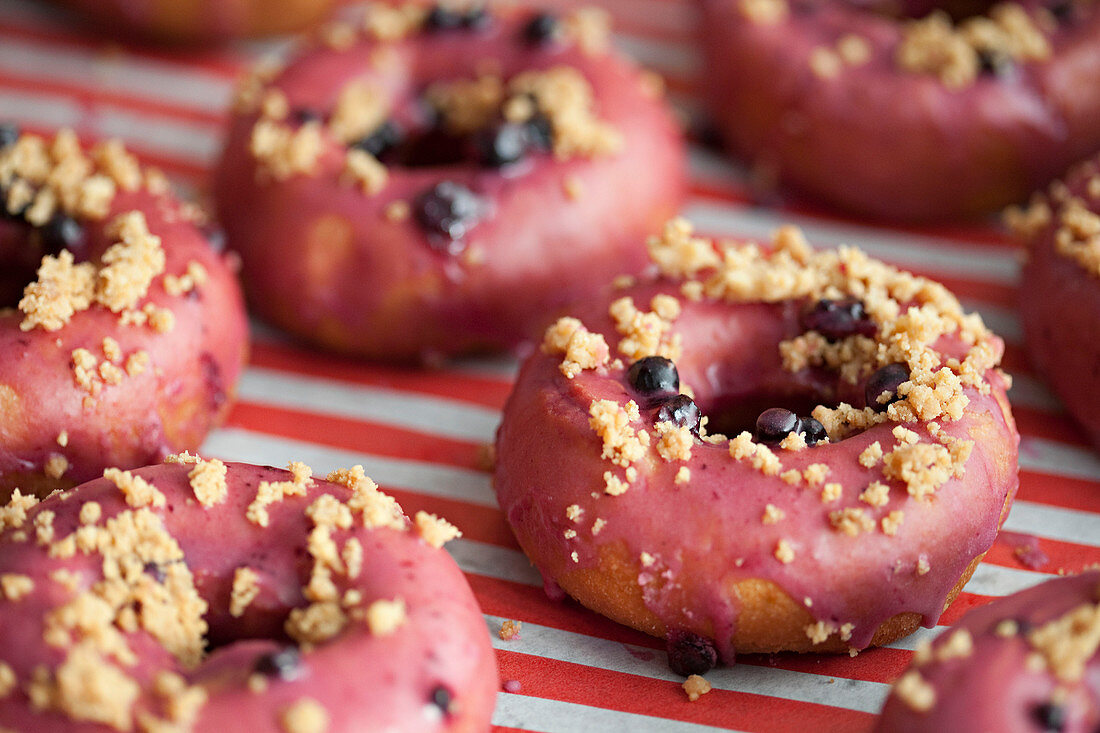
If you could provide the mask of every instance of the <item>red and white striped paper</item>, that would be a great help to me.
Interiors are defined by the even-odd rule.
[[[523,621],[521,638],[504,643],[493,634],[503,679],[519,682],[518,691],[500,693],[494,720],[497,731],[691,731],[708,729],[769,730],[867,730],[916,643],[940,630],[924,630],[887,648],[864,652],[857,657],[799,656],[743,657],[736,666],[708,673],[714,691],[691,704],[667,667],[662,642],[617,625],[570,602],[551,603],[497,508],[481,455],[493,434],[516,364],[507,360],[464,362],[437,370],[413,371],[332,358],[290,344],[257,325],[253,359],[226,427],[209,437],[205,455],[276,465],[302,459],[320,472],[359,463],[410,512],[423,509],[447,516],[466,533],[448,547],[468,576],[493,633],[505,618]],[[940,624],[949,625],[970,607],[1100,561],[1100,462],[1026,363],[1013,303],[1018,253],[991,227],[885,228],[866,225],[803,206],[763,208],[751,203],[743,175],[712,150],[696,145],[691,149],[692,196],[684,213],[708,234],[765,238],[780,222],[797,222],[818,247],[846,243],[948,285],[1009,343],[1004,365],[1016,379],[1011,395],[1021,434],[1021,488],[1003,535]],[[224,49],[190,51],[131,46],[88,34],[69,15],[26,0],[0,0],[0,118],[45,134],[67,125],[89,140],[119,136],[147,162],[165,169],[187,193],[201,199],[217,155],[232,85],[240,71],[263,55],[285,51],[285,41],[244,43]],[[622,48],[665,76],[673,99],[691,115],[699,110],[693,94],[701,66],[692,41],[697,18],[689,0],[603,0],[616,19]],[[1040,572],[1025,568],[1014,551],[1029,534],[1049,559]]]

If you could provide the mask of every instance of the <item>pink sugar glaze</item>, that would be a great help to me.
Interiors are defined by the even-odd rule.
[[[502,172],[470,163],[410,168],[390,165],[386,188],[371,197],[341,181],[345,148],[328,139],[318,174],[259,186],[248,142],[256,115],[235,118],[216,181],[217,200],[229,243],[243,255],[246,292],[258,314],[300,337],[340,351],[389,360],[424,360],[428,355],[510,348],[535,335],[567,302],[596,291],[616,273],[639,270],[645,264],[644,237],[675,212],[685,191],[683,143],[670,114],[660,101],[644,95],[640,74],[617,54],[586,55],[573,45],[538,46],[522,42],[520,30],[529,12],[500,16],[487,31],[422,34],[384,46],[364,41],[344,53],[322,47],[305,50],[272,84],[287,95],[291,108],[328,113],[344,83],[357,78],[372,79],[391,94],[395,119],[424,122],[419,94],[433,81],[475,78],[488,64],[496,66],[506,80],[526,70],[571,66],[581,71],[593,88],[597,115],[620,130],[624,143],[620,154],[560,161],[547,154],[532,153],[526,161]],[[489,213],[464,239],[467,250],[484,254],[481,265],[435,250],[414,217],[394,222],[384,215],[390,203],[409,202],[445,179],[463,184],[487,200]],[[385,65],[371,65],[372,54],[385,49]],[[568,196],[566,182],[575,183],[581,193],[575,201]]]
[[[1029,243],[1029,254],[1023,269],[1018,299],[1028,356],[1069,412],[1084,429],[1084,435],[1100,450],[1100,393],[1092,387],[1099,376],[1100,352],[1100,276],[1089,272],[1076,262],[1057,253],[1054,235],[1060,223],[1053,221]],[[1068,177],[1066,184],[1071,195],[1082,200],[1093,213],[1100,213],[1100,201],[1085,192],[1089,179],[1100,163],[1100,156],[1092,156],[1076,174]]]
[[[854,623],[850,646],[865,648],[881,623],[901,612],[918,612],[929,627],[939,618],[949,593],[969,564],[991,547],[1003,514],[1017,487],[1016,460],[1018,437],[1005,397],[1005,380],[990,372],[991,395],[966,388],[970,403],[963,419],[942,425],[950,436],[976,441],[963,478],[948,480],[928,503],[918,503],[893,481],[888,506],[877,509],[858,501],[858,494],[872,481],[883,480],[881,464],[870,470],[857,463],[857,456],[876,439],[887,452],[895,443],[890,422],[835,443],[793,452],[776,449],[785,470],[822,462],[831,468],[827,480],[844,485],[840,500],[823,505],[820,487],[790,486],[777,477],[767,477],[729,455],[727,444],[694,443],[690,461],[665,462],[652,451],[638,464],[639,478],[620,496],[604,495],[604,471],[624,472],[600,458],[601,441],[589,425],[589,406],[594,399],[636,400],[623,370],[588,370],[569,381],[557,370],[562,358],[538,352],[524,364],[504,412],[497,438],[496,492],[521,545],[542,572],[568,588],[569,572],[595,566],[600,549],[620,545],[634,561],[645,551],[657,559],[651,568],[638,567],[645,605],[660,624],[643,630],[659,635],[678,627],[716,639],[725,660],[734,658],[729,642],[740,613],[725,588],[750,577],[772,581],[799,604],[809,598],[812,618],[836,624]],[[862,407],[862,387],[838,386],[834,376],[782,370],[777,342],[800,334],[797,303],[730,304],[686,301],[673,329],[683,337],[684,355],[676,362],[682,382],[692,387],[702,414],[764,394],[783,404],[811,394],[826,402],[845,400]],[[831,529],[827,512],[847,507],[863,507],[876,522],[893,509],[905,511],[904,521],[894,538],[877,531],[852,538]],[[605,306],[578,315],[588,328],[617,343]],[[676,293],[667,286],[641,285],[614,293],[647,304],[657,292]],[[781,564],[773,554],[780,539],[789,541],[796,555],[792,564]],[[766,526],[760,520],[769,502],[785,511],[785,519]],[[642,426],[652,435],[656,410],[642,409]],[[567,519],[566,508],[576,503],[584,512],[578,524]],[[690,483],[673,483],[680,466],[691,470]],[[960,345],[944,339],[940,351],[958,356]],[[923,425],[907,424],[926,441],[930,440]],[[919,576],[915,568],[923,558],[931,570]],[[591,527],[597,517],[607,522],[595,536]],[[582,603],[601,605],[602,599],[580,598]],[[565,539],[564,531],[576,530],[576,539]]]
[[[936,692],[936,704],[930,712],[915,712],[894,694],[888,698],[876,730],[883,732],[900,733],[972,731],[999,731],[1005,733],[1036,733],[1047,729],[1037,718],[1036,708],[1049,702],[1057,687],[1065,690],[1063,733],[1092,733],[1100,722],[1100,654],[1094,654],[1086,663],[1084,678],[1076,683],[1064,683],[1048,672],[1028,671],[1025,661],[1032,648],[1022,634],[1007,639],[993,633],[1000,621],[1008,619],[1026,623],[1021,633],[1056,619],[1080,605],[1100,602],[1100,572],[1093,571],[1074,577],[1056,579],[968,612],[955,627],[969,630],[973,638],[973,653],[967,657],[934,662],[918,667],[920,674]],[[952,633],[948,629],[933,645],[933,649],[941,648]]]
[[[1050,36],[1052,60],[1019,65],[1010,77],[981,76],[972,86],[950,90],[931,75],[899,72],[893,58],[901,33],[899,21],[846,2],[791,2],[794,7],[785,21],[773,25],[750,22],[741,15],[739,3],[728,0],[700,0],[710,105],[732,150],[769,176],[829,204],[860,214],[890,220],[941,220],[979,216],[1020,200],[1064,171],[1072,163],[1100,149],[1100,21],[1100,8],[1082,3],[1078,21],[1060,25]],[[819,79],[810,69],[810,55],[817,47],[832,47],[846,34],[862,36],[873,49],[869,63],[844,69],[834,80]],[[1018,3],[1026,8],[1041,6],[1036,0]]]
[[[1014,554],[1021,564],[1032,570],[1042,570],[1050,560],[1049,556],[1041,549],[1039,538],[1032,535],[1005,531],[1001,531],[997,537],[997,541],[1011,548]]]
[[[164,465],[135,471],[165,494],[168,506],[155,511],[181,546],[201,596],[209,602],[210,638],[221,644],[195,669],[184,669],[144,631],[123,634],[141,661],[124,670],[142,683],[143,693],[133,710],[151,710],[150,678],[162,669],[177,671],[210,694],[194,730],[281,731],[279,712],[305,696],[324,705],[330,717],[329,731],[487,731],[499,678],[485,623],[462,573],[446,553],[428,546],[416,533],[382,529],[334,530],[333,537],[340,546],[350,537],[358,537],[364,548],[363,570],[358,578],[334,577],[341,594],[351,587],[361,592],[365,601],[404,599],[408,621],[389,637],[371,636],[365,624],[352,621],[339,636],[302,653],[303,676],[290,682],[271,677],[267,690],[256,694],[245,686],[260,657],[288,644],[281,626],[290,609],[307,605],[300,588],[308,581],[312,560],[305,549],[312,523],[303,510],[324,492],[346,499],[348,489],[318,480],[305,497],[289,497],[269,507],[270,525],[266,530],[244,518],[260,481],[289,481],[287,471],[230,463],[228,501],[207,510],[198,505],[186,479],[190,466]],[[27,573],[35,582],[35,591],[19,602],[0,601],[0,638],[6,640],[0,658],[13,668],[22,687],[38,664],[54,667],[64,659],[62,650],[46,645],[42,638],[43,616],[72,597],[47,575],[62,567],[80,575],[82,589],[102,578],[100,557],[80,555],[68,560],[48,558],[46,548],[13,540],[10,528],[0,536],[0,573]],[[127,508],[114,484],[101,479],[46,501],[30,512],[30,520],[44,509],[56,512],[56,538],[67,536],[77,525],[80,508],[89,499],[100,502],[105,519]],[[100,730],[97,726],[78,725],[59,714],[35,712],[21,689],[0,700],[0,724],[19,730],[51,731]],[[260,592],[240,619],[228,614],[231,584],[236,568],[246,565],[259,573]],[[444,686],[452,695],[451,714],[446,717],[430,702],[436,686]]]
[[[20,330],[23,314],[17,311],[0,312],[0,398],[7,386],[19,397],[16,405],[0,399],[0,489],[21,485],[26,493],[30,476],[40,475],[50,454],[62,454],[70,463],[61,483],[67,487],[95,478],[110,466],[132,468],[160,460],[169,453],[196,448],[227,412],[248,352],[247,328],[243,300],[235,275],[236,259],[214,252],[194,223],[182,216],[174,200],[144,191],[117,193],[106,219],[82,222],[90,242],[88,255],[95,260],[115,241],[103,230],[116,216],[134,210],[143,211],[151,233],[160,237],[166,260],[165,274],[183,275],[192,261],[201,264],[208,276],[207,283],[185,296],[169,296],[157,278],[143,302],[172,311],[176,325],[163,335],[147,326],[119,326],[119,316],[98,305],[76,314],[58,331]],[[123,358],[143,350],[151,357],[146,371],[125,377],[118,386],[106,385],[89,408],[83,404],[89,392],[75,383],[71,353],[78,348],[88,349],[98,359],[103,359],[103,339],[108,336],[118,341]],[[0,222],[0,266],[15,251],[4,247],[24,246],[24,233],[9,223]],[[68,443],[61,447],[56,440],[65,431]]]

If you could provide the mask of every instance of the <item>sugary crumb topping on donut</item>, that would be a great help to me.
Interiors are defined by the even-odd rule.
[[[394,498],[380,490],[375,482],[366,476],[361,465],[357,465],[349,469],[339,469],[329,474],[326,480],[348,487],[353,493],[347,504],[353,512],[360,512],[363,526],[367,528],[376,528],[387,527],[398,530],[405,530],[407,521],[399,504]]]
[[[1075,683],[1083,678],[1086,666],[1100,649],[1100,603],[1084,603],[1061,616],[1029,632],[1027,638],[1030,645],[1040,654],[1045,666],[1063,683]]]
[[[910,495],[919,501],[928,501],[937,489],[953,477],[957,478],[963,475],[964,467],[973,447],[973,441],[953,441],[949,447],[936,443],[905,442],[884,455],[884,475],[888,478],[898,480],[905,484]]]
[[[869,517],[864,509],[856,507],[849,507],[843,509],[829,512],[829,520],[834,530],[853,537],[858,535],[862,532],[872,532],[875,528],[875,521]]]
[[[7,697],[17,686],[17,678],[11,666],[4,662],[0,662],[0,699]]]
[[[346,145],[356,142],[377,129],[386,119],[389,113],[388,105],[384,92],[374,85],[360,78],[347,83],[340,91],[328,123],[329,131],[335,139]]]
[[[775,547],[774,554],[775,558],[780,562],[784,564],[790,564],[795,558],[795,553],[793,548],[789,541],[785,539],[780,539]]]
[[[969,18],[956,27],[946,13],[937,11],[922,19],[908,22],[903,28],[902,37],[895,54],[896,62],[901,69],[915,73],[935,75],[948,89],[959,89],[972,84],[981,72],[983,58],[1003,59],[1011,62],[1043,61],[1051,55],[1050,43],[1037,22],[1018,4],[1009,2],[993,6],[987,17],[979,16]]]
[[[0,508],[0,531],[10,528],[19,529],[25,524],[28,511],[38,504],[38,499],[32,494],[24,496],[17,487],[13,492],[7,504]]]
[[[829,482],[824,485],[821,492],[820,499],[822,503],[831,503],[840,499],[843,493],[843,489],[842,485],[836,482]]]
[[[49,477],[55,479],[59,479],[66,473],[70,466],[68,459],[63,455],[52,452],[44,464],[43,469],[44,473]]]
[[[505,619],[502,623],[499,633],[499,639],[506,641],[511,641],[519,638],[522,626],[521,622],[509,619]]]
[[[729,441],[729,453],[736,460],[748,460],[754,468],[767,476],[776,476],[782,471],[782,465],[778,458],[770,448],[763,444],[754,442],[751,434],[745,431]]]
[[[894,692],[902,702],[915,711],[920,712],[927,712],[935,706],[936,696],[934,688],[927,682],[917,670],[911,669],[899,678],[894,687]]]
[[[691,674],[682,684],[683,689],[688,696],[690,702],[695,702],[703,695],[711,691],[712,687],[710,683],[703,677],[696,674]]]
[[[738,7],[742,15],[754,23],[765,25],[774,25],[783,22],[789,13],[789,8],[787,0],[740,0]]]
[[[346,152],[344,172],[345,179],[360,186],[364,194],[369,196],[377,193],[384,189],[388,179],[388,173],[386,167],[374,156],[368,152],[358,149],[351,149]]]
[[[566,517],[573,522],[578,522],[583,516],[584,510],[579,504],[572,504],[566,508]]]
[[[595,536],[599,534],[606,525],[607,521],[601,517],[595,519],[592,525],[591,530],[592,535]]]
[[[150,506],[157,507],[163,507],[166,503],[166,497],[154,486],[140,477],[134,475],[129,471],[122,471],[116,468],[107,468],[103,474],[104,478],[114,483],[124,496],[127,504],[135,508],[141,508]]]
[[[452,524],[436,515],[423,511],[418,511],[414,518],[414,523],[421,538],[430,545],[440,549],[445,543],[462,536],[462,532]]]
[[[1074,197],[1062,206],[1057,218],[1058,226],[1054,234],[1056,252],[1076,262],[1091,275],[1100,277],[1100,215],[1091,210],[1083,199]]]
[[[202,506],[209,507],[224,502],[228,495],[227,474],[227,468],[223,462],[217,459],[205,460],[197,459],[194,467],[188,474],[189,483],[197,499]]]
[[[654,297],[651,302],[652,313],[638,310],[632,298],[624,297],[612,302],[609,312],[616,325],[616,330],[623,336],[618,345],[618,351],[631,360],[636,360],[649,356],[662,356],[674,361],[680,357],[682,350],[681,336],[671,333],[673,322],[681,313],[680,303],[673,297],[661,294]]]
[[[631,425],[640,419],[639,407],[632,399],[624,406],[613,400],[597,400],[592,403],[589,410],[590,418],[589,424],[603,442],[601,457],[618,466],[627,467],[644,457],[650,444],[650,435],[644,430],[637,430]]]
[[[763,524],[768,525],[775,524],[784,519],[786,515],[783,510],[770,503],[766,505],[761,521]]]
[[[8,573],[0,575],[0,592],[8,601],[19,601],[34,590],[34,582],[29,576],[20,574]]]
[[[882,460],[883,456],[883,450],[879,441],[874,441],[865,448],[860,454],[858,458],[859,464],[866,468],[872,468]]]
[[[248,567],[240,567],[235,570],[231,589],[229,610],[232,617],[241,617],[247,608],[260,592],[259,575],[252,569]]]
[[[859,500],[873,507],[882,508],[889,502],[889,487],[884,483],[877,481],[873,481],[868,486],[860,495]]]
[[[681,466],[677,472],[674,479],[674,484],[681,485],[689,483],[691,479],[691,470],[686,466]]]
[[[79,520],[82,525],[89,525],[98,523],[102,516],[102,507],[98,502],[92,501],[87,501],[82,506],[78,516]]]
[[[119,730],[130,730],[133,706],[140,694],[139,684],[112,664],[89,644],[83,643],[73,648],[57,668],[53,678],[44,666],[36,667],[27,691],[33,707],[40,710],[57,709],[73,720],[104,724]]]
[[[185,679],[178,674],[166,670],[158,673],[154,679],[153,691],[160,699],[165,718],[159,718],[146,711],[139,713],[138,719],[141,729],[150,733],[169,733],[191,731],[203,706],[207,703],[208,695],[205,689],[199,685],[188,686]]]
[[[952,659],[969,657],[973,652],[973,637],[967,629],[961,627],[951,632],[946,638],[946,642],[935,646],[935,658],[942,662]]]
[[[837,626],[830,621],[819,620],[805,626],[804,630],[808,639],[815,645],[824,643],[833,633],[837,631]]]
[[[840,75],[845,66],[856,67],[865,64],[871,59],[872,49],[867,40],[858,35],[848,34],[841,37],[834,46],[818,46],[812,50],[809,59],[809,65],[812,72],[821,79],[833,79]]]
[[[389,636],[396,632],[407,621],[405,601],[399,598],[392,600],[376,600],[369,605],[366,611],[366,621],[372,635],[379,636]]]
[[[425,6],[409,3],[393,6],[380,3],[369,3],[364,19],[364,29],[369,37],[379,41],[392,41],[401,39],[419,30],[422,26],[428,10]]]
[[[880,526],[883,533],[888,536],[895,536],[900,528],[904,518],[904,512],[900,510],[894,510],[889,512],[886,516],[882,517],[880,521]]]
[[[178,297],[200,289],[208,282],[208,274],[205,268],[198,262],[190,261],[184,275],[165,274],[163,280],[165,291],[170,295]]]
[[[259,164],[256,175],[280,181],[288,179],[296,175],[310,175],[316,170],[323,148],[322,126],[318,121],[310,121],[296,128],[268,118],[260,118],[253,127],[249,145],[250,152]]]
[[[607,363],[610,358],[610,351],[603,335],[588,331],[578,319],[563,317],[548,328],[544,335],[542,349],[547,354],[565,354],[559,369],[566,377],[571,379],[585,369],[593,369]]]
[[[328,712],[322,704],[311,698],[301,698],[280,713],[280,723],[285,733],[324,733],[329,729],[330,717]]]
[[[670,422],[659,422],[654,425],[654,429],[658,436],[656,447],[658,453],[665,461],[690,461],[694,441],[690,429],[686,426],[678,426]]]
[[[407,220],[411,214],[411,208],[408,202],[399,200],[390,203],[386,206],[384,215],[388,221],[395,223]]]
[[[292,474],[292,480],[277,482],[263,481],[258,485],[256,497],[249,505],[246,511],[246,516],[250,521],[263,527],[268,526],[270,519],[267,507],[280,502],[287,496],[304,496],[312,482],[312,471],[303,464],[292,461],[288,468]]]
[[[617,496],[626,492],[629,487],[629,483],[615,475],[610,471],[605,471],[603,475],[605,483],[605,493],[612,496]]]

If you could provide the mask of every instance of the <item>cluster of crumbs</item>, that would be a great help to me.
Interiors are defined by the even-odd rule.
[[[1075,195],[1065,183],[1056,180],[1045,194],[1037,193],[1026,208],[1010,208],[1006,213],[1006,222],[1022,238],[1031,243],[1053,226],[1055,252],[1075,262],[1093,277],[1100,277],[1100,175],[1100,162],[1090,159],[1072,171],[1068,178],[1082,181],[1080,195]]]

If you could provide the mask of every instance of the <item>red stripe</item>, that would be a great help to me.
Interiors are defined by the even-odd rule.
[[[986,556],[985,561],[999,566],[1057,574],[1070,573],[1077,573],[1100,562],[1100,547],[1091,546],[1009,532],[1000,535]],[[1040,553],[1049,559],[1039,567],[1030,567],[1017,553],[1029,548],[1029,540],[1034,543]]]
[[[1100,514],[1100,482],[1042,473],[1024,469],[1020,471],[1020,487],[1016,498],[1026,501],[1096,514]]]
[[[517,643],[517,651],[497,650],[502,677],[517,680],[522,684],[520,694],[656,717],[740,730],[804,733],[807,721],[813,720],[815,731],[866,731],[874,719],[872,714],[781,698],[715,689],[694,703],[689,702],[679,682],[654,679],[528,655],[521,652],[521,645]]]
[[[502,408],[510,390],[509,380],[447,372],[426,368],[415,368],[380,365],[270,342],[258,342],[253,344],[251,361],[254,365],[296,374],[348,383],[435,396],[496,409]]]

